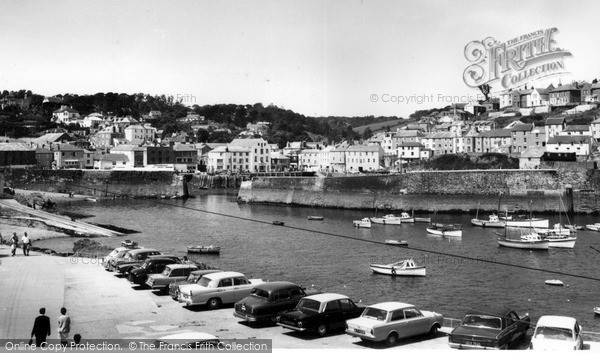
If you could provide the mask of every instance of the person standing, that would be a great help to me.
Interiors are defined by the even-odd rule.
[[[45,308],[40,308],[39,312],[40,316],[36,317],[33,328],[31,334],[32,339],[35,335],[36,342],[36,346],[40,347],[46,343],[46,337],[51,334],[50,321],[49,317],[45,316]]]
[[[25,232],[21,240],[22,241],[23,251],[24,256],[29,256],[29,249],[31,244],[31,240],[28,237],[27,232]]]
[[[60,311],[62,315],[58,317],[58,330],[60,338],[61,343],[63,346],[67,346],[68,334],[70,331],[70,317],[66,314],[67,312],[66,308],[62,307]]]
[[[11,239],[11,256],[15,256],[16,250],[17,249],[19,240],[17,235],[15,231]]]

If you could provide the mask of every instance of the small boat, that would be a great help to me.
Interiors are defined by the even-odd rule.
[[[426,276],[426,266],[417,266],[411,258],[407,260],[401,261],[385,265],[379,264],[370,264],[370,269],[375,273],[396,276]]]
[[[85,201],[92,202],[97,202],[98,200],[98,198],[94,197],[89,197],[85,198]]]
[[[584,230],[585,228],[584,226],[576,225],[565,225],[565,228],[570,229],[573,234],[579,230]]]
[[[506,224],[506,220],[501,220],[498,215],[494,214],[490,215],[489,214],[488,220],[484,220],[476,218],[472,219],[471,220],[471,224],[475,226],[488,227],[500,228],[504,228]]]
[[[527,218],[507,219],[505,221],[507,227],[522,227],[549,228],[549,220],[542,218],[535,218],[529,217],[531,218]]]
[[[593,223],[595,224],[590,224],[585,226],[586,229],[594,231],[600,231],[600,223]]]
[[[275,225],[283,226],[285,223],[282,221],[273,221],[272,224]]]
[[[400,216],[401,223],[415,223],[415,218],[407,213],[408,212],[402,212]]]
[[[401,220],[400,217],[398,217],[392,214],[388,214],[382,217],[371,217],[370,220],[372,223],[381,224],[392,224],[397,225],[401,224]]]
[[[564,286],[564,283],[560,280],[555,279],[545,280],[545,284],[555,286]]]
[[[418,223],[431,223],[431,218],[429,217],[414,217],[414,221]]]
[[[353,221],[353,225],[359,228],[371,228],[371,221],[370,219],[365,217],[366,218],[364,218],[360,220],[355,220]]]
[[[397,246],[408,246],[408,242],[404,240],[399,240],[389,239],[384,242],[388,245]]]
[[[308,216],[307,219],[310,220],[317,220],[321,221],[325,218],[322,216]]]
[[[498,241],[499,246],[514,248],[536,250],[548,250],[550,245],[550,241],[548,240],[542,239],[540,235],[534,232],[522,236],[518,239],[510,239],[505,236],[499,234]]]
[[[438,235],[457,237],[462,237],[462,226],[459,224],[447,224],[435,223],[426,228],[427,232],[431,234]]]
[[[571,229],[564,227],[559,223],[555,223],[557,224],[554,224],[553,228],[540,229],[536,229],[536,232],[543,235],[550,235],[565,236],[569,236],[571,235],[573,231]]]
[[[209,246],[188,246],[187,248],[187,252],[190,253],[214,254],[219,254],[220,252],[220,247],[211,245]]]
[[[548,235],[543,237],[543,239],[549,240],[550,243],[549,246],[555,248],[570,248],[570,249],[574,248],[577,238],[576,236],[570,236],[550,234]]]
[[[134,248],[137,247],[138,243],[130,240],[125,240],[121,242],[122,247],[130,248]]]
[[[594,308],[593,310],[596,315],[600,315],[600,307],[594,307]]]

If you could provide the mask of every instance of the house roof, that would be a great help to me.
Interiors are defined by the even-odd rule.
[[[57,147],[54,151],[54,152],[61,151],[83,151],[83,149],[81,148],[79,148],[71,144],[66,143],[62,143],[57,146]]]
[[[70,107],[64,106],[62,106],[62,107],[52,112],[54,113],[58,113],[65,112],[65,111],[71,113],[78,113],[78,111]]]
[[[207,153],[213,153],[232,152],[250,152],[250,148],[242,146],[230,146],[224,145],[226,146],[218,146],[213,149]]]
[[[409,141],[405,142],[401,143],[403,144],[398,145],[398,147],[419,147],[424,148],[424,146],[420,143],[418,142]]]
[[[197,150],[194,144],[189,144],[177,143],[173,145],[173,150],[176,151],[195,151]]]
[[[511,130],[503,129],[497,129],[495,130],[484,131],[480,133],[479,133],[478,137],[487,138],[508,138],[512,136],[511,134]]]
[[[520,158],[541,158],[544,154],[547,148],[543,147],[530,147],[521,152]]]
[[[552,137],[548,140],[547,144],[556,144],[561,143],[568,144],[572,143],[577,144],[585,144],[589,143],[591,139],[590,136],[561,136],[557,135]]]
[[[377,152],[382,148],[378,145],[351,145],[346,148],[346,151],[351,152]]]
[[[265,142],[266,142],[264,139],[260,138],[258,139],[235,139],[228,145],[234,145],[247,147],[251,147],[258,143]]]
[[[549,118],[545,120],[545,125],[563,125],[565,121],[565,118]]]
[[[510,129],[512,131],[530,131],[533,129],[534,125],[532,124],[517,124]]]
[[[129,159],[127,155],[123,154],[104,154],[97,159],[100,161],[120,162],[129,162]]]
[[[451,132],[440,132],[436,133],[434,133],[424,134],[426,135],[422,137],[424,138],[438,139],[447,138],[454,138],[455,136],[455,134]]]
[[[574,91],[579,91],[582,89],[575,86],[577,85],[572,84],[570,85],[563,85],[555,88],[549,91],[551,93],[557,92]]]
[[[5,143],[0,143],[0,151],[32,151],[35,150],[26,144],[18,142],[9,142]]]
[[[124,144],[113,147],[110,151],[112,152],[129,151],[143,151],[146,149],[145,148],[134,145],[133,145]]]
[[[582,132],[580,131],[586,132],[590,131],[590,129],[589,125],[567,125],[563,131],[566,132]]]

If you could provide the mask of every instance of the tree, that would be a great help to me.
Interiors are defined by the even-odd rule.
[[[209,140],[210,136],[210,132],[205,129],[198,129],[196,135],[199,142],[205,143]]]
[[[368,127],[363,131],[362,138],[363,140],[367,140],[371,138],[373,135],[373,134],[372,130]]]

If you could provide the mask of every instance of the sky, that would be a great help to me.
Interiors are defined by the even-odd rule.
[[[599,42],[600,26],[596,25],[600,2],[592,0],[572,1],[477,1],[473,0],[439,1],[416,0],[378,1],[334,0],[245,1],[120,1],[42,0],[30,1],[0,0],[2,11],[0,15],[0,91],[27,89],[42,95],[66,94],[94,94],[98,92],[169,94],[186,104],[273,104],[309,116],[390,116],[407,117],[416,110],[441,107],[478,98],[479,91],[465,85],[462,73],[469,64],[463,52],[469,42],[491,37],[501,42],[542,29],[556,27],[559,31],[554,37],[560,47],[573,53],[565,62],[567,74],[560,77],[562,83],[600,78]],[[492,92],[500,93],[501,87],[493,86]]]

